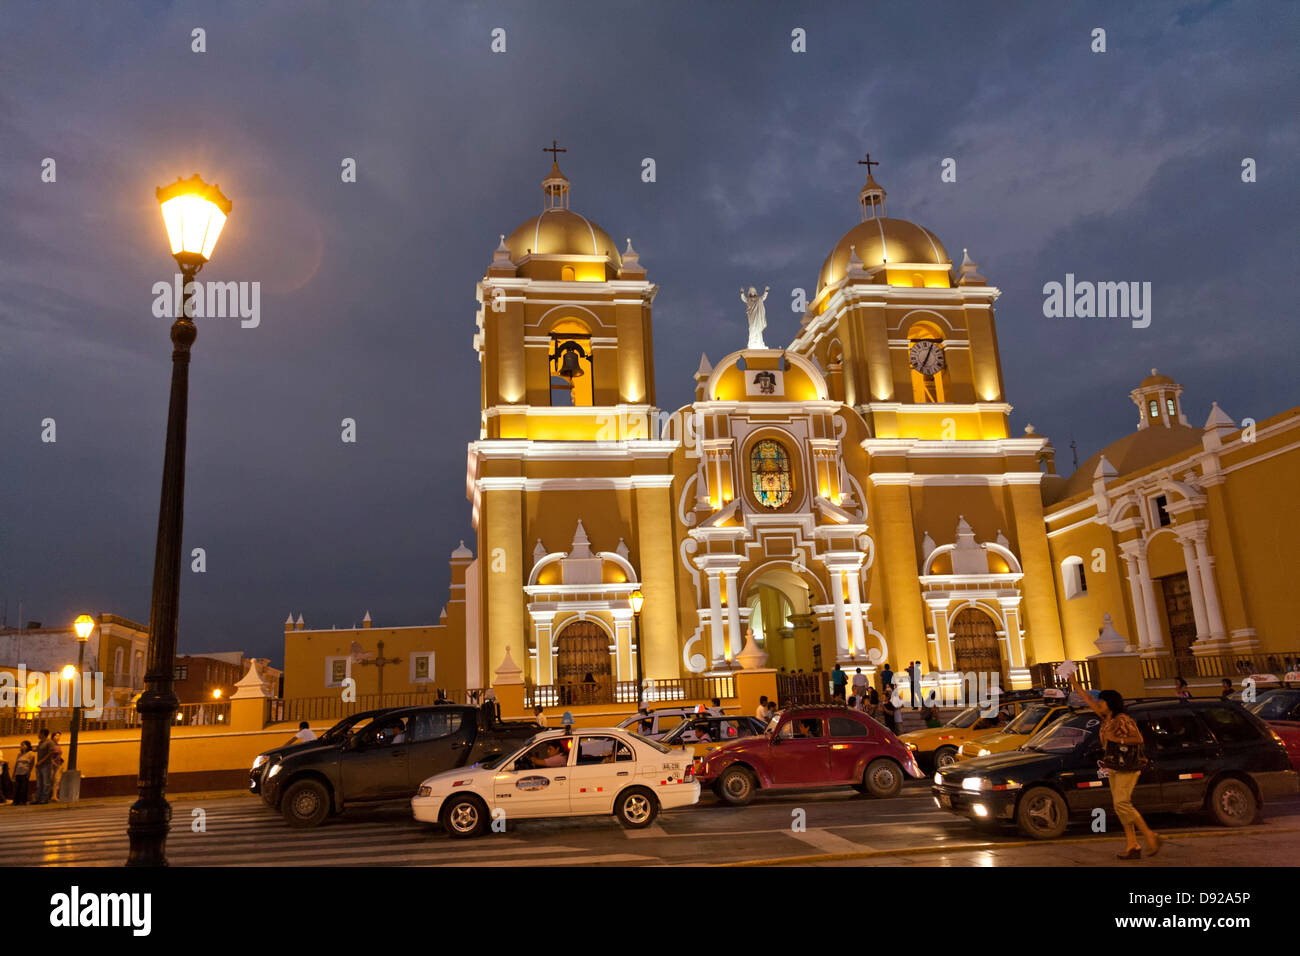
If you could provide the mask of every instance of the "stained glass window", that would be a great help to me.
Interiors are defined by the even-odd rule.
[[[761,440],[753,446],[750,456],[751,476],[753,495],[764,508],[777,509],[789,503],[792,497],[792,481],[789,455],[781,444],[773,440]]]

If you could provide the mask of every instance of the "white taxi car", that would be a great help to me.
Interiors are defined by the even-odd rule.
[[[495,816],[511,820],[530,818],[615,814],[625,827],[637,829],[649,826],[660,811],[698,803],[701,786],[694,778],[691,757],[633,733],[613,728],[547,731],[530,738],[521,750],[468,767],[441,773],[424,780],[411,804],[415,820],[441,824],[452,837],[469,837],[484,833]]]

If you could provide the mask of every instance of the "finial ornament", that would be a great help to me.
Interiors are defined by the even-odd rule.
[[[542,151],[547,152],[551,152],[553,156],[553,162],[557,163],[558,159],[558,153],[563,152],[567,152],[567,149],[558,147],[558,143],[554,138],[553,140],[552,147],[543,147]]]

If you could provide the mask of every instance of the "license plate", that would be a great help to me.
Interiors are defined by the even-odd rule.
[[[951,809],[952,805],[952,797],[946,794],[940,794],[939,799],[942,808]]]

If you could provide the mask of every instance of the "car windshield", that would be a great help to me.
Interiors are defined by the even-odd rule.
[[[371,719],[373,714],[360,714],[358,715],[351,715],[341,720],[322,734],[321,739],[325,741],[332,741],[347,735],[357,723]]]
[[[513,754],[496,754],[479,761],[476,766],[480,768],[489,770],[497,768],[508,756],[513,756]]]
[[[1296,703],[1300,701],[1300,691],[1276,690],[1260,697],[1256,702],[1247,705],[1247,710],[1264,720],[1274,720],[1285,719],[1286,715]]]
[[[1006,725],[1005,732],[1015,734],[1030,734],[1052,708],[1048,704],[1036,704],[1028,707]]]
[[[983,708],[976,706],[972,706],[967,708],[948,720],[945,726],[955,728],[970,728],[980,717]]]
[[[1095,739],[1101,720],[1095,715],[1089,713],[1074,715],[1059,721],[1035,736],[1020,749],[1048,753],[1068,753],[1075,750],[1083,744]]]

